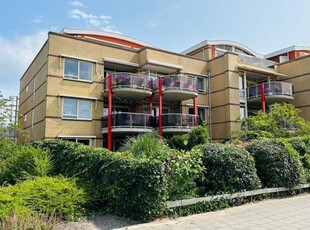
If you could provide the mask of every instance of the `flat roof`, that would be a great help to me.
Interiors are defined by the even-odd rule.
[[[296,50],[309,50],[310,52],[310,46],[299,46],[294,45],[287,47],[271,53],[267,54],[263,57],[268,58],[274,57],[285,53],[286,53]]]

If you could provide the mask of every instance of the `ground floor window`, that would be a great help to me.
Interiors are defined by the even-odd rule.
[[[60,139],[72,142],[79,143],[86,145],[92,146],[90,145],[92,145],[91,143],[91,139],[87,139],[81,138],[82,139],[76,138],[71,138],[67,137],[69,138],[60,138]]]
[[[242,119],[246,117],[247,117],[246,110],[246,106],[244,104],[240,104],[240,119]]]

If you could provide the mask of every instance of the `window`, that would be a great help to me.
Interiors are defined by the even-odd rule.
[[[240,99],[245,99],[245,87],[244,80],[244,76],[241,72],[239,75],[239,91]]]
[[[80,99],[70,98],[63,98],[63,118],[68,119],[83,119],[87,120],[91,119],[91,101],[89,100]]]
[[[89,139],[83,139],[69,138],[62,138],[60,139],[72,142],[79,143],[86,145],[91,145],[91,140]]]
[[[199,107],[198,105],[197,110],[197,115],[202,118],[205,122],[207,121],[206,110],[206,108],[204,107]],[[195,108],[191,107],[189,109],[189,114],[194,114],[194,109]]]
[[[24,121],[27,121],[27,114],[25,114],[24,117]]]
[[[202,93],[206,92],[206,89],[205,78],[201,77],[197,77],[197,88],[199,92],[204,92]]]
[[[28,84],[25,89],[25,92],[28,93],[29,88]]]
[[[88,62],[70,59],[67,59],[66,57],[65,61],[64,74],[64,78],[66,79],[70,79],[87,81],[91,81],[92,77],[92,63]]]
[[[242,119],[246,117],[247,117],[246,114],[246,110],[245,105],[241,104],[240,105],[240,119]]]

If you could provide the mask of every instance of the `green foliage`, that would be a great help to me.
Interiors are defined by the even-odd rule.
[[[153,134],[143,134],[135,137],[129,138],[122,148],[121,147],[122,151],[126,151],[131,153],[135,158],[140,159],[158,160],[164,164],[166,168],[167,181],[168,193],[168,199],[171,200],[180,199],[194,196],[196,192],[196,185],[194,181],[201,179],[202,175],[202,168],[200,162],[200,155],[199,151],[183,152],[178,151],[174,149],[170,149],[164,142],[164,141],[157,136]]]
[[[131,218],[143,220],[152,219],[159,216],[163,213],[165,202],[167,196],[166,167],[161,161],[154,159],[152,160],[141,157],[134,157],[129,153],[114,153],[104,149],[95,148],[70,142],[56,140],[58,141],[39,141],[33,144],[39,147],[48,149],[55,165],[53,173],[77,178],[77,182],[86,192],[89,198],[87,206],[88,208],[112,212],[119,215],[123,215]],[[149,155],[146,152],[142,154]],[[145,148],[149,147],[145,144]],[[133,153],[138,154],[138,152]]]
[[[203,154],[202,159],[204,165],[206,169],[204,172],[205,180],[203,184],[205,189],[204,193],[212,193],[212,194],[221,192],[228,193],[232,193],[240,191],[248,190],[252,190],[256,189],[260,187],[260,181],[256,173],[255,165],[253,157],[249,154],[246,150],[229,145],[217,144],[206,144],[195,147],[201,150]]]
[[[180,151],[185,150],[187,149],[186,145],[187,141],[185,137],[181,135],[173,135],[173,136],[167,139],[166,141],[169,147],[173,149],[176,149]]]
[[[15,214],[22,217],[22,216],[32,214],[35,212],[42,213],[46,213],[51,216],[56,215],[68,220],[73,220],[81,216],[81,205],[85,203],[85,198],[83,190],[77,188],[75,181],[63,178],[38,177],[33,180],[27,180],[18,184],[0,188],[0,220],[8,219],[11,215]]]
[[[196,145],[205,144],[209,142],[209,138],[208,129],[204,126],[200,126],[198,125],[190,130],[188,134],[187,141],[187,149],[189,150],[196,146]]]
[[[24,180],[29,177],[42,176],[46,176],[52,167],[51,161],[48,152],[37,149],[30,145],[26,144],[20,144],[15,142],[11,142],[6,139],[2,139],[0,142],[0,184],[6,183],[10,184],[14,184],[19,181]]]
[[[300,156],[303,156],[305,154],[310,153],[310,135],[307,135],[303,136],[290,138],[289,137],[288,142],[292,144],[293,148],[297,151]]]
[[[259,140],[251,142],[246,148],[251,154],[254,158],[258,176],[265,187],[292,187],[302,182],[303,174],[301,164],[297,156],[290,150],[288,150],[284,143],[280,140],[270,139],[272,140]]]
[[[275,137],[289,137],[302,135],[310,133],[310,122],[305,120],[298,116],[300,111],[292,105],[284,103],[285,104],[274,104],[271,110],[268,114],[261,111],[255,116],[243,119],[242,124],[242,128],[245,134],[246,139],[253,139],[261,137],[268,137],[266,138]]]
[[[160,137],[155,134],[151,133],[146,133],[148,134],[140,134],[136,136],[130,137],[127,139],[123,145],[120,150],[122,152],[127,152],[131,153],[134,157],[141,158],[157,159],[162,160],[165,156],[165,152],[169,150],[169,148]]]

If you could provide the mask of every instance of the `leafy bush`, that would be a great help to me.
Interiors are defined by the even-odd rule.
[[[10,184],[14,184],[19,181],[24,180],[27,178],[37,176],[45,176],[51,170],[52,166],[48,152],[37,149],[30,145],[26,144],[20,144],[15,142],[11,142],[3,138],[0,142],[0,184],[6,183]]]
[[[157,160],[161,161],[164,166],[165,164],[167,179],[168,195],[168,199],[171,200],[186,198],[194,196],[196,192],[196,187],[195,180],[201,178],[202,174],[202,168],[200,162],[200,156],[199,151],[181,152],[175,149],[171,149],[166,145],[164,141],[157,136],[153,134],[142,134],[135,137],[129,138],[122,148],[121,147],[122,151],[127,151],[133,154],[134,158],[141,159]]]
[[[204,172],[205,181],[204,182],[205,192],[211,193],[226,192],[230,193],[247,190],[251,190],[256,189],[260,187],[260,181],[256,173],[255,165],[253,157],[245,150],[234,146],[229,145],[217,144],[206,144],[195,147],[198,148],[202,151],[202,160],[203,164],[206,168]]]
[[[56,140],[52,141],[38,141],[33,145],[43,148],[48,149],[55,165],[53,173],[77,178],[78,185],[85,189],[89,199],[87,206],[93,210],[98,209],[113,212],[120,215],[124,215],[131,218],[145,220],[155,218],[159,216],[163,213],[165,200],[167,195],[166,178],[166,167],[161,161],[142,158],[135,158],[129,153],[114,153],[104,149],[91,147],[65,141]]]
[[[173,135],[173,136],[167,139],[167,143],[170,148],[176,149],[180,151],[185,150],[187,149],[186,145],[187,141],[185,137],[181,135]]]
[[[293,148],[297,151],[300,156],[302,156],[307,153],[310,153],[310,135],[306,135],[308,136],[295,137],[291,138],[288,139],[288,142],[292,144]]]
[[[38,177],[33,180],[27,180],[21,183],[0,188],[0,220],[8,219],[11,215],[16,214],[20,217],[36,212],[42,213],[46,213],[51,216],[56,215],[68,220],[73,220],[81,215],[81,205],[85,203],[85,198],[83,190],[77,188],[74,181],[64,178]]]
[[[265,187],[292,187],[298,184],[302,181],[303,174],[301,165],[300,161],[297,156],[293,154],[288,150],[283,142],[279,140],[272,139],[270,140],[259,140],[251,142],[246,148],[251,154],[254,158],[258,176]]]
[[[310,133],[310,122],[305,120],[298,115],[300,110],[296,108],[291,104],[274,104],[270,112],[269,113],[265,113],[261,111],[255,116],[243,119],[242,124],[242,128],[245,133],[246,139],[254,139],[258,137],[273,137],[278,138],[282,137],[286,138],[295,136],[306,135]]]
[[[202,144],[205,144],[209,142],[209,138],[208,129],[204,126],[199,125],[191,129],[190,130],[188,134],[187,141],[187,149],[189,150],[193,148],[194,146]]]

